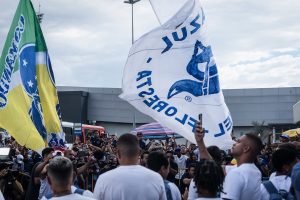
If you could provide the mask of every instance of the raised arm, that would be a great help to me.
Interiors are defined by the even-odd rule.
[[[198,147],[200,155],[200,159],[208,159],[212,160],[212,158],[208,151],[207,150],[203,139],[204,139],[205,134],[205,130],[202,126],[202,121],[201,119],[198,123],[197,121],[195,132],[195,137]]]

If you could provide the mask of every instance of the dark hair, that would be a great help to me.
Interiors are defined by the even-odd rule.
[[[283,165],[294,163],[297,158],[297,152],[292,149],[285,148],[281,148],[277,150],[272,154],[272,163],[275,170],[279,172],[282,172],[282,169]]]
[[[216,192],[222,192],[223,188],[223,183],[225,176],[222,169],[220,165],[217,165],[215,161],[211,160],[203,159],[201,159],[199,163],[197,165],[195,172],[194,180],[195,184],[195,188],[197,189],[197,193],[200,194],[200,190],[205,190],[215,195],[218,193]]]
[[[121,136],[120,137],[117,143],[117,146],[119,150],[119,153],[124,156],[130,158],[134,157],[138,155],[140,151],[139,143],[137,137],[134,135],[127,133]]]
[[[169,163],[167,157],[162,152],[154,151],[155,152],[151,152],[149,155],[147,163],[148,168],[156,172],[160,172],[158,171],[160,170],[162,166],[167,167],[169,166]]]
[[[96,150],[93,154],[94,157],[98,160],[103,160],[103,159],[105,155],[105,153],[104,152],[100,150]]]
[[[252,133],[248,133],[244,135],[249,139],[250,139],[251,143],[255,146],[252,146],[251,150],[252,148],[253,155],[252,155],[254,158],[255,159],[258,154],[259,154],[263,147],[263,144],[260,138],[256,135]]]
[[[197,155],[193,152],[190,152],[189,154],[189,158],[193,158],[191,157],[195,156]]]
[[[297,148],[294,144],[290,143],[284,143],[282,144],[281,144],[277,147],[280,149],[287,149],[291,151],[293,151],[297,153],[298,153]]]
[[[141,155],[141,159],[143,159],[145,154],[149,154],[151,152],[147,151],[144,151]]]
[[[167,153],[165,154],[170,153],[171,153],[173,156],[174,152],[170,150],[169,150],[165,152]]]
[[[207,149],[207,150],[212,157],[215,162],[220,165],[222,164],[222,157],[221,150],[216,146],[209,146]]]
[[[196,169],[197,165],[195,163],[191,163],[188,167],[188,172],[192,167]]]
[[[278,148],[281,149],[287,149],[292,151],[296,153],[298,159],[300,159],[300,150],[298,149],[297,149],[296,145],[295,145],[291,143],[282,143],[284,144],[280,144]]]
[[[47,169],[47,173],[51,180],[54,180],[57,185],[62,186],[68,185],[71,177],[73,177],[73,165],[70,159],[69,159],[65,157],[59,156],[60,157],[56,157],[51,160],[50,161]]]
[[[51,147],[47,147],[43,149],[42,152],[42,156],[43,158],[50,153],[54,151],[55,150]]]

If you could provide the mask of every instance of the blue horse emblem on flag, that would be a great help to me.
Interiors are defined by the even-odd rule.
[[[219,93],[220,91],[219,81],[217,67],[214,61],[212,51],[210,46],[204,46],[201,42],[197,40],[194,47],[194,52],[191,59],[188,64],[186,68],[187,72],[196,79],[199,81],[186,79],[175,82],[170,88],[168,94],[168,99],[169,99],[178,94],[182,92],[187,92],[191,94],[196,97],[202,96]],[[202,71],[199,68],[199,64],[205,64],[204,71]]]

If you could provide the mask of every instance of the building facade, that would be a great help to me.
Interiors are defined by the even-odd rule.
[[[77,87],[61,87],[57,87],[61,106],[62,116],[63,121],[87,123],[95,123],[104,127],[108,133],[121,134],[131,131],[136,126],[155,121],[150,117],[145,115],[137,110],[127,102],[118,97],[121,92],[120,88],[99,88]],[[234,125],[234,133],[237,137],[253,130],[253,123],[263,125],[267,130],[271,132],[274,126],[276,132],[281,132],[288,129],[295,128],[293,116],[293,107],[300,99],[300,87],[290,87],[286,88],[268,88],[246,89],[227,89],[223,90],[226,103],[231,113]]]

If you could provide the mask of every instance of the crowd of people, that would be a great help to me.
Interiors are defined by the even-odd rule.
[[[140,131],[136,135],[126,134],[119,136],[101,137],[97,132],[90,134],[85,143],[77,140],[66,149],[57,149],[50,147],[43,149],[41,155],[36,152],[19,145],[13,138],[7,139],[0,139],[1,146],[10,148],[11,161],[0,161],[0,189],[4,197],[0,195],[0,199],[26,199],[30,200],[41,199],[70,199],[74,200],[79,199],[115,199],[176,200],[226,199],[237,200],[300,199],[300,146],[298,141],[290,142],[286,135],[281,136],[280,142],[271,144],[263,144],[261,140],[257,135],[249,133],[236,140],[231,150],[227,151],[220,150],[217,146],[206,146],[204,141],[205,131],[199,122],[195,131],[196,144],[183,145],[177,144],[175,137],[162,140],[155,140],[145,143],[143,135]]]

